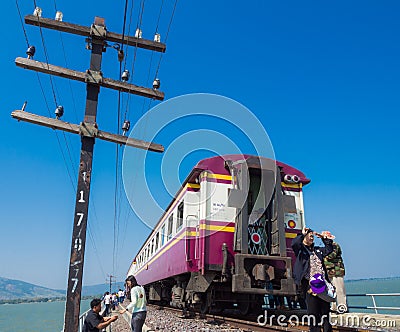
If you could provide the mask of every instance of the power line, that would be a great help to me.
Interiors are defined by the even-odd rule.
[[[88,227],[89,237],[91,241],[94,251],[94,252],[96,256],[98,261],[99,261],[99,266],[104,277],[106,277],[106,273],[105,273],[101,262],[102,262],[98,253],[98,252],[95,239],[94,238],[92,233],[90,224],[88,224]]]
[[[120,204],[118,204],[119,170],[119,149],[120,149],[119,145],[116,145],[116,150],[115,173],[115,179],[114,202],[114,211],[113,234],[113,250],[112,261],[113,271],[115,271],[116,259],[118,237],[119,219],[117,216],[119,207],[120,209]],[[126,26],[126,22],[128,7],[128,0],[125,1],[123,25],[121,43],[120,49],[124,52],[123,50],[125,33]],[[121,124],[121,90],[118,93],[118,102],[117,129],[117,133],[119,133]],[[122,75],[122,61],[120,61],[119,70],[119,79]]]
[[[68,81],[71,95],[72,99],[73,108],[75,116],[75,120],[77,123],[79,122],[76,107],[75,96],[73,92],[72,85],[70,81]],[[66,54],[63,38],[61,32],[59,32],[59,35],[63,52],[64,61],[67,68],[69,67]],[[54,5],[56,13],[57,11],[57,7],[56,0],[54,0]]]
[[[38,22],[41,39],[42,43],[47,66],[49,69],[49,60],[48,55],[47,48],[45,44],[42,28],[41,26],[39,16],[38,18]],[[52,91],[55,104],[56,108],[58,105],[53,80],[51,75],[50,77],[49,75]],[[36,0],[33,0],[35,8],[37,7],[36,2]]]
[[[67,171],[69,177],[73,188],[74,189],[76,188],[76,184],[74,182],[69,169],[68,164],[65,157],[58,134],[59,133],[55,132],[58,143]],[[49,115],[50,117],[51,115],[51,114],[49,106],[47,100],[42,84],[38,73],[36,73],[41,91],[47,108]]]
[[[172,24],[176,9],[178,0],[175,0],[174,6],[168,26],[166,35],[165,39],[165,43],[167,42],[170,30]],[[155,33],[158,33],[159,24],[163,8],[164,0],[162,0],[156,26]],[[123,233],[125,235],[129,217],[130,217],[131,209],[128,209],[125,219]],[[148,84],[150,76],[151,69],[153,57],[153,51],[151,56],[148,74],[147,80],[147,84]],[[160,67],[162,59],[162,54],[161,55],[157,67],[155,78],[157,78]],[[129,100],[131,96],[128,96],[128,101],[126,107],[125,118],[129,108]],[[147,111],[150,109],[153,102],[153,100],[149,100]],[[145,99],[143,99],[142,108],[142,116],[144,113]],[[136,48],[135,53],[134,59],[132,65],[133,69],[136,57]],[[141,22],[142,12],[140,15],[140,19],[137,20]],[[144,0],[142,0],[142,7],[144,7]],[[146,127],[147,123],[146,121],[144,128]],[[124,238],[122,242],[124,244]],[[142,130],[145,131],[145,129]],[[135,176],[136,178],[136,173]]]
[[[70,182],[73,190],[76,190],[76,184],[74,178],[71,174],[65,154],[59,137],[57,131],[54,131],[65,167],[67,171]],[[97,248],[95,244],[94,233],[89,229],[89,235],[96,255],[98,259],[99,265],[104,275],[105,275],[101,260],[100,260]],[[50,109],[39,74],[36,73],[40,89],[44,99],[46,107],[50,117],[51,117],[51,113]],[[30,46],[27,34],[22,17],[22,15],[18,4],[18,0],[16,0],[16,4],[19,16],[20,21],[24,34],[26,42],[28,47]],[[67,139],[64,131],[62,132],[66,146],[70,162],[73,167],[76,164],[73,159]],[[68,67],[63,40],[60,32],[61,43],[63,47],[64,57],[67,67]],[[74,95],[72,91],[72,86],[69,81],[74,107],[75,114],[77,117]],[[98,220],[94,202],[92,202],[92,207],[94,214],[94,220]],[[55,7],[56,9],[56,1],[54,0]]]
[[[171,17],[168,27],[164,43],[166,43],[167,42],[170,30],[173,20],[175,13],[178,0],[175,0],[175,1]],[[161,62],[163,55],[162,53],[161,53],[159,61],[156,72],[155,77],[156,78],[158,74]]]
[[[136,28],[136,30],[138,33],[142,25],[142,21],[145,5],[145,1],[147,0],[142,0],[141,3],[138,15],[138,18]],[[136,43],[134,51],[134,54],[132,62],[131,71],[131,77],[135,76],[134,75],[134,71],[137,54],[137,48],[138,50],[137,43]],[[129,107],[131,95],[128,95],[128,99],[127,101],[125,115],[124,117],[126,118],[126,115],[127,113],[129,118]]]
[[[29,43],[25,27],[23,22],[22,17],[18,3],[18,0],[16,0],[16,6],[18,11],[19,17],[23,31],[28,48],[30,46]]]
[[[159,24],[162,12],[164,1],[165,0],[161,0],[161,4],[159,13],[156,26],[155,32],[157,33],[158,31]]]
[[[39,20],[38,18],[40,34],[43,47],[47,65],[49,68],[49,59],[47,50],[41,25]],[[55,85],[53,82],[52,76],[49,76],[55,105],[57,108],[58,104],[55,89]],[[72,158],[68,142],[64,132],[63,131],[63,135],[66,146],[70,161],[72,166],[74,166],[73,158]],[[42,90],[43,96],[45,96],[43,88],[38,75],[39,82]],[[50,110],[46,99],[46,104],[49,114],[50,117],[51,115]],[[36,0],[33,0],[35,8],[37,7]],[[66,164],[67,165],[64,155],[63,151],[62,153],[63,157]],[[71,177],[68,166],[67,168],[68,172],[70,177]],[[57,138],[57,140],[59,140],[58,135],[56,132]],[[62,150],[61,143],[60,144],[60,148],[62,152]],[[73,180],[72,182],[74,187],[75,187]]]

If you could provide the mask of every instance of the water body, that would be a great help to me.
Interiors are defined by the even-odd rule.
[[[364,294],[372,293],[377,294],[400,293],[400,278],[389,278],[385,279],[377,279],[357,280],[353,280],[345,282],[347,294]],[[375,299],[376,306],[381,307],[400,307],[400,297],[388,296],[377,296]],[[349,306],[374,306],[372,297],[349,297],[347,298]],[[400,310],[377,310],[381,314],[395,314],[400,315]],[[349,309],[353,312],[359,312],[374,313],[375,311],[371,309]]]
[[[65,301],[58,301],[56,302],[47,302],[0,305],[0,332],[57,332],[62,331],[63,325],[65,305]],[[379,279],[347,281],[346,286],[347,293],[352,294],[379,293],[391,293],[400,292],[400,278],[390,278],[386,279]],[[400,297],[379,297],[376,301],[378,306],[386,306],[400,307]],[[354,305],[372,306],[371,298],[349,297],[348,300],[349,305]],[[90,306],[90,300],[83,300],[81,306],[82,313],[88,310]],[[360,309],[349,309],[353,312],[365,312],[372,313],[372,310]],[[379,313],[396,314],[400,314],[400,311],[386,311],[380,310]]]
[[[65,301],[57,301],[53,302],[42,302],[32,303],[10,304],[0,305],[0,332],[24,332],[28,331],[33,332],[57,332],[62,331],[63,327],[65,305]],[[90,300],[84,300],[81,304],[81,312],[87,311],[90,307]]]

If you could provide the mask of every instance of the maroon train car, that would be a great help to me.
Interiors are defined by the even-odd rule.
[[[302,187],[310,182],[302,172],[286,164],[262,157],[246,155],[225,155],[202,160],[195,166],[137,254],[129,268],[128,275],[135,275],[139,283],[145,286],[149,293],[149,301],[169,303],[176,307],[183,308],[191,305],[199,306],[204,313],[211,308],[228,308],[234,303],[244,314],[253,306],[261,306],[265,294],[284,295],[296,295],[296,288],[292,277],[293,253],[290,247],[291,240],[299,233],[305,224]]]

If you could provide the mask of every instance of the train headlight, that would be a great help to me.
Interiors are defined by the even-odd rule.
[[[261,236],[257,233],[256,232],[251,234],[251,239],[253,243],[258,244],[261,242]]]

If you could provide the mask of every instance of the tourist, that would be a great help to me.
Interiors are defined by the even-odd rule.
[[[345,287],[344,283],[345,269],[342,257],[342,251],[340,246],[337,242],[333,241],[333,251],[323,259],[328,273],[329,278],[336,289],[337,296],[336,301],[332,303],[331,308],[333,312],[343,313],[347,312],[347,304]],[[320,233],[325,236],[329,239],[334,240],[335,236],[328,231],[324,231]]]
[[[102,299],[95,298],[90,302],[91,309],[88,313],[85,319],[83,327],[82,332],[99,332],[101,331],[113,322],[117,320],[118,316],[104,317],[100,315]]]
[[[132,332],[142,332],[142,328],[144,324],[146,317],[147,310],[146,307],[146,296],[144,288],[138,284],[134,276],[130,275],[125,281],[127,286],[130,291],[131,303],[124,309],[120,310],[121,314],[131,310],[132,312],[131,326]]]
[[[313,287],[310,283],[310,279],[314,280],[316,276],[323,278],[328,278],[324,264],[324,257],[333,251],[332,241],[320,234],[315,232],[309,228],[303,228],[302,233],[292,240],[292,247],[296,256],[293,274],[296,283],[300,288],[302,293],[305,297],[307,308],[307,313],[310,319],[310,331],[313,332],[321,331],[320,328],[322,326],[324,332],[332,332],[332,326],[329,321],[330,307],[330,302],[327,302],[317,296]],[[325,247],[314,246],[314,235],[320,237],[324,243]]]
[[[110,309],[112,298],[111,294],[107,291],[104,296],[103,299],[103,300],[105,307],[104,316],[108,316],[110,312]]]
[[[119,289],[118,293],[118,297],[119,303],[123,303],[125,298],[125,292],[121,289]]]

